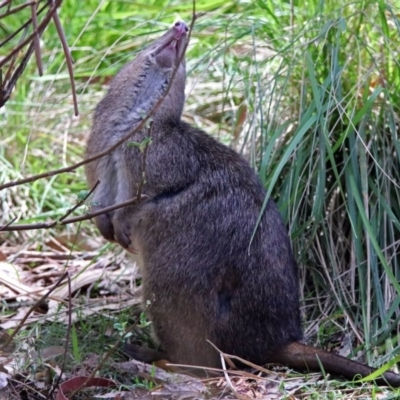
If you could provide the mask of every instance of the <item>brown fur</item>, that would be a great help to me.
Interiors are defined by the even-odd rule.
[[[269,199],[254,237],[251,241],[266,193],[255,173],[241,156],[201,131],[181,121],[181,115],[184,103],[185,65],[182,61],[168,96],[153,117],[152,142],[148,148],[143,192],[148,198],[139,204],[97,218],[96,223],[105,239],[116,241],[129,250],[137,252],[143,275],[144,300],[151,301],[148,309],[155,333],[170,362],[220,368],[219,355],[207,340],[226,353],[236,355],[257,364],[272,362],[281,363],[300,369],[319,369],[319,360],[326,370],[352,378],[356,375],[365,376],[372,372],[371,368],[336,355],[301,344],[302,335],[300,318],[298,273],[287,232],[275,204]],[[129,132],[152,107],[164,91],[186,40],[181,24],[172,28],[141,53],[116,76],[106,96],[97,107],[87,149],[88,156],[101,151]],[[124,144],[110,155],[87,165],[88,185],[93,185],[98,178],[101,182],[94,195],[95,208],[107,206],[127,200],[135,196],[142,177],[142,154],[137,147]],[[379,382],[400,386],[400,376],[387,372]],[[164,48],[171,38],[179,36],[176,53]],[[146,128],[132,136],[132,141],[139,142],[149,134]]]

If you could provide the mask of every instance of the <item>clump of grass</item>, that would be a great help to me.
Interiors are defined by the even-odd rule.
[[[265,2],[258,2],[240,10],[240,15],[226,14],[218,20],[218,31],[204,56],[193,64],[194,97],[197,105],[189,109],[202,117],[195,121],[244,152],[257,169],[271,196],[275,199],[289,227],[295,252],[300,265],[306,319],[312,321],[308,335],[317,334],[319,318],[338,313],[333,326],[351,339],[354,357],[361,351],[366,361],[373,365],[383,363],[400,353],[398,336],[400,291],[399,279],[400,197],[400,151],[398,131],[399,111],[399,27],[398,10],[387,1],[340,2],[332,3],[312,1],[306,5],[295,2],[275,5]],[[212,83],[197,83],[199,73],[209,76]],[[202,36],[206,36],[207,29],[201,29]],[[242,134],[237,137],[238,127]]]
[[[271,18],[271,23],[263,25],[261,19],[252,23],[254,51],[250,66],[253,77],[242,76],[238,69],[229,80],[240,82],[250,93],[245,100],[251,116],[244,125],[249,129],[245,144],[271,196],[275,198],[290,228],[294,247],[300,265],[306,305],[318,305],[321,314],[338,310],[343,314],[339,323],[346,332],[354,336],[357,349],[365,352],[367,361],[372,364],[385,362],[400,352],[398,337],[400,287],[398,280],[400,273],[399,241],[400,235],[399,179],[400,174],[398,126],[399,114],[398,102],[399,84],[398,54],[400,26],[396,11],[388,2],[328,3],[310,2],[306,8],[295,4],[291,10],[282,8],[280,18]],[[257,58],[256,41],[265,40],[271,48],[272,55],[268,58]],[[259,3],[260,8],[269,8]]]

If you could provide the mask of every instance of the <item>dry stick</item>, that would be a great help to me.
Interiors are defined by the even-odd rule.
[[[17,53],[28,43],[32,40],[37,33],[40,33],[43,28],[47,26],[50,20],[57,9],[60,5],[62,1],[63,0],[56,0],[52,7],[49,10],[47,14],[39,25],[36,30],[34,30],[32,34],[27,37],[24,41],[19,44],[6,56],[0,60],[0,68],[2,67]]]
[[[71,166],[58,169],[15,181],[11,181],[7,183],[0,185],[0,190],[35,181],[39,179],[49,177],[63,173],[72,171],[83,165],[84,165],[107,155],[113,151],[130,138],[135,133],[142,129],[155,111],[159,108],[167,95],[170,89],[178,68],[185,54],[196,18],[195,13],[192,18],[188,39],[181,57],[173,71],[170,81],[164,94],[156,103],[146,116],[142,120],[137,127],[132,130],[113,145],[105,150],[75,164]]]
[[[43,66],[41,57],[40,42],[40,34],[39,32],[34,36],[33,43],[34,41],[35,53],[36,61],[38,69],[38,73],[40,77],[43,75]],[[31,14],[33,29],[37,30],[38,26],[37,17],[36,11],[37,13],[37,3],[33,1],[31,8]]]
[[[250,397],[238,393],[234,387],[230,378],[228,372],[226,368],[225,360],[224,356],[222,352],[220,352],[220,356],[223,373],[228,387],[230,389],[237,399],[242,400],[251,400]]]
[[[62,378],[63,373],[65,369],[67,360],[68,348],[70,339],[70,335],[72,326],[72,295],[71,278],[69,273],[67,271],[68,293],[69,291],[68,304],[68,323],[66,335],[65,340],[65,345],[63,359],[61,365],[60,371],[57,378],[56,382],[53,384],[52,388],[46,398],[46,400],[52,398],[52,395],[59,384]]]
[[[231,363],[233,358],[244,364],[259,371],[270,375],[271,371],[258,365],[237,356],[224,353],[215,345],[210,341],[208,339],[207,342],[215,348],[218,352],[223,354],[225,358],[225,360],[230,360]]]
[[[5,44],[11,40],[21,31],[31,24],[32,20],[31,17],[30,19],[26,21],[23,25],[14,31],[5,39],[1,42],[0,43],[0,48]],[[49,6],[45,5],[37,12],[37,15],[41,14],[41,13]]]
[[[5,0],[1,3],[0,4],[0,8],[1,8],[7,5],[8,3],[10,8],[11,6],[11,4],[12,0]]]
[[[18,56],[16,53],[15,56],[12,58],[4,78],[4,86],[13,86],[12,82],[11,85],[8,85],[8,81],[10,80],[10,77],[12,74],[13,69]],[[20,42],[24,39],[28,31],[29,27],[30,26],[26,26],[24,29],[24,31],[20,40]],[[6,91],[3,90],[3,94],[2,97],[4,98],[6,94]]]
[[[230,368],[236,369],[236,367],[235,365],[229,357],[225,357],[225,353],[222,352],[214,343],[209,340],[206,341],[210,344],[210,345],[214,347],[214,348],[220,355],[224,356],[224,360],[228,363]]]
[[[57,11],[53,13],[53,20],[55,24],[63,49],[66,61],[69,74],[72,94],[74,107],[75,116],[79,116],[78,104],[75,84],[74,79],[73,64],[71,55],[66,39],[59,17]]]
[[[67,272],[65,272],[57,281],[51,289],[46,293],[33,305],[30,308],[23,318],[21,320],[17,327],[14,329],[12,333],[7,339],[0,347],[0,351],[8,346],[19,331],[22,327],[29,316],[37,307],[40,303],[44,302],[44,301],[60,284],[67,274]]]
[[[30,230],[45,229],[49,229],[55,226],[59,222],[55,221],[51,221],[51,222],[44,223],[30,224],[19,224],[11,226],[8,225],[0,226],[0,232],[5,231],[3,232],[23,231]]]
[[[33,43],[32,42],[20,63],[13,73],[11,77],[5,85],[7,86],[6,89],[3,89],[0,99],[0,107],[4,105],[8,100],[15,85],[17,81],[22,74],[25,69],[32,54],[34,49]],[[6,79],[13,67],[13,63],[11,63],[9,69],[8,68]],[[3,81],[6,82],[6,80]]]
[[[37,3],[34,1],[31,2],[28,2],[23,4],[19,6],[17,6],[13,8],[2,14],[0,14],[0,19],[4,18],[5,17],[13,14],[29,6],[34,5]],[[1,8],[1,4],[0,6]]]
[[[100,180],[97,180],[97,181],[90,191],[85,195],[83,199],[80,200],[60,218],[57,220],[60,222],[64,220],[75,210],[81,206],[94,191],[100,183]]]
[[[65,225],[81,221],[90,219],[96,216],[121,208],[134,204],[138,202],[147,198],[148,197],[144,195],[139,199],[136,197],[124,202],[111,206],[101,209],[91,213],[88,213],[82,216],[72,217],[64,220],[60,222],[58,221],[53,221],[45,223],[31,224],[23,224],[11,226],[5,225],[0,227],[0,231],[19,231],[39,229],[48,229],[53,227],[57,225]]]
[[[9,77],[13,68],[15,60],[17,57],[17,53],[13,58],[11,63],[7,71],[6,76],[4,80],[6,88],[1,91],[0,96],[0,108],[7,102],[10,97],[12,91],[17,81],[22,74],[26,67],[35,47],[33,42],[29,47],[17,68],[15,70],[10,79]],[[27,30],[29,25],[30,24],[24,24],[23,29]],[[41,30],[41,34],[46,27],[45,25]],[[44,7],[37,13],[41,13],[44,9]],[[28,22],[32,21],[31,18]],[[25,33],[22,35],[25,36]]]
[[[93,218],[94,217],[121,208],[137,203],[137,202],[148,198],[147,197],[146,195],[142,195],[140,199],[136,197],[121,203],[101,209],[95,212],[89,213],[83,216],[72,217],[65,220],[60,223],[61,225],[65,225]]]
[[[4,228],[6,228],[12,224],[14,223],[17,218],[18,217],[14,217],[12,220],[3,227],[0,226],[0,232],[4,230]]]
[[[43,229],[48,229],[56,225],[64,220],[74,211],[83,204],[86,200],[94,191],[101,181],[98,180],[91,190],[87,193],[83,199],[78,201],[75,205],[71,208],[60,218],[56,221],[51,221],[46,223],[30,224],[22,224],[11,227],[12,228],[9,230],[5,228],[9,227],[16,218],[14,218],[12,222],[8,223],[5,227],[0,226],[0,231],[16,231],[14,230],[20,231],[24,230]],[[87,218],[87,215],[83,216]]]

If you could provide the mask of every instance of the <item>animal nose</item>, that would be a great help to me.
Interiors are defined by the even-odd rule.
[[[179,33],[183,33],[183,31],[188,32],[189,29],[187,25],[182,21],[177,21],[174,26],[178,29]]]

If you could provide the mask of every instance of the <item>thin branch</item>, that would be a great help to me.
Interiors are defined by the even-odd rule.
[[[65,215],[58,219],[60,220],[57,221],[61,222],[67,218],[71,213],[81,206],[94,191],[96,189],[100,182],[100,180],[97,180],[97,181],[91,190],[85,195],[83,199],[79,200],[74,206],[65,213]]]
[[[72,94],[74,107],[75,116],[79,116],[78,104],[75,84],[74,77],[73,67],[73,63],[70,51],[67,42],[57,11],[53,13],[53,20],[55,24],[63,49],[66,61],[69,74]]]
[[[35,1],[31,1],[15,7],[2,14],[0,14],[0,19],[18,12],[19,11],[23,9],[32,5],[35,5],[36,3]],[[0,6],[1,8],[1,4]]]
[[[12,55],[15,49],[6,57],[11,57],[11,62],[7,70],[6,75],[1,85],[2,87],[0,91],[0,107],[2,107],[9,99],[17,81],[25,69],[34,50],[39,49],[37,57],[39,56],[38,68],[40,74],[41,68],[40,47],[40,43],[36,40],[47,27],[48,23],[43,24],[36,26],[33,18],[40,14],[48,6],[44,6],[36,13],[32,12],[32,18],[31,18],[11,35],[0,44],[1,47],[15,36],[22,30],[25,30],[17,47],[22,46],[29,41],[29,38],[25,39],[25,37],[31,22],[33,23],[35,33],[33,42],[31,42],[29,46],[17,68],[13,72],[15,60],[18,58],[18,52]]]
[[[12,73],[15,63],[17,59],[18,54],[14,54],[16,55],[12,58],[4,78],[3,84],[4,82],[4,86],[13,86],[12,82],[10,85],[8,82]],[[29,26],[27,26],[24,28],[24,32],[22,33],[22,37],[20,38],[20,42],[23,41],[26,36],[27,32],[28,32]],[[5,93],[7,92],[7,89],[5,90],[3,90],[3,98]],[[25,58],[24,56],[23,61]]]
[[[72,171],[83,165],[91,162],[107,155],[113,151],[125,142],[135,133],[141,130],[146,124],[153,114],[160,106],[169,92],[171,87],[179,66],[185,54],[189,42],[196,18],[196,14],[193,14],[188,39],[183,52],[176,66],[173,71],[170,81],[163,96],[161,96],[154,106],[142,120],[137,127],[132,130],[113,145],[105,150],[79,162],[71,166],[58,169],[40,174],[34,175],[30,177],[14,181],[11,181],[4,184],[0,185],[0,190],[36,181],[36,180]]]
[[[224,356],[222,352],[220,352],[220,357],[222,368],[226,382],[227,385],[229,389],[230,389],[237,399],[242,400],[250,400],[249,396],[238,393],[234,387],[227,370]]]
[[[30,230],[45,229],[49,229],[57,225],[66,225],[77,222],[85,220],[91,219],[96,216],[121,208],[134,204],[138,202],[147,198],[147,196],[143,195],[139,199],[136,197],[124,202],[111,206],[83,215],[61,220],[46,222],[47,223],[28,224],[24,224],[10,225],[12,222],[0,227],[0,231],[21,231]]]
[[[8,4],[10,8],[12,0],[5,0],[1,3],[0,4],[0,8],[1,8],[7,5]]]
[[[0,227],[0,232],[6,229],[3,228],[6,228],[13,224],[17,218],[18,217],[14,217],[12,220],[3,227]]]
[[[45,223],[30,224],[26,224],[8,225],[0,226],[0,231],[6,232],[19,231],[33,230],[44,229],[49,229],[57,225],[58,221],[54,221]]]
[[[5,39],[1,42],[0,43],[0,48],[5,45],[5,44],[11,40],[17,35],[24,29],[30,25],[32,21],[31,17],[30,19],[25,22],[22,26],[14,31]],[[45,5],[37,12],[37,15],[39,15],[49,6]]]
[[[9,99],[13,89],[17,81],[22,74],[25,69],[32,54],[34,49],[34,45],[35,44],[31,43],[23,58],[18,66],[13,73],[7,84],[6,89],[3,89],[1,94],[0,101],[0,107],[2,107],[7,101]],[[6,73],[11,72],[12,66],[12,64]]]
[[[56,0],[52,7],[49,10],[47,14],[39,25],[36,30],[34,30],[32,34],[27,37],[24,41],[19,44],[6,56],[0,60],[0,68],[2,67],[17,53],[28,43],[32,40],[37,33],[41,33],[45,28],[48,24],[53,15],[62,2],[62,0]]]
[[[136,203],[143,200],[147,199],[147,196],[144,195],[139,199],[136,197],[121,203],[101,209],[97,211],[90,213],[87,214],[83,216],[72,217],[68,219],[66,219],[59,224],[63,225],[66,225],[72,223],[74,223],[85,220],[90,219],[96,216],[113,211],[117,209],[125,207]]]
[[[43,66],[41,57],[40,42],[40,33],[38,32],[34,37],[33,41],[35,49],[36,62],[37,64],[39,77],[43,75]],[[31,15],[32,23],[34,31],[38,29],[37,14],[37,3],[33,1],[31,8]]]

